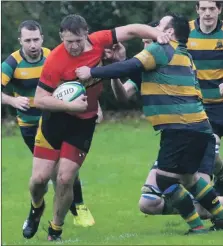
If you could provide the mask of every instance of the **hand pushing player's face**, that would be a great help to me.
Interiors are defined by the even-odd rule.
[[[84,51],[87,39],[87,33],[83,32],[80,33],[80,35],[76,35],[72,33],[69,31],[65,31],[61,33],[60,34],[61,40],[62,40],[67,51],[70,55],[74,56],[78,56]]]
[[[196,9],[200,19],[200,22],[202,22],[204,26],[208,27],[212,27],[212,26],[216,25],[218,18],[221,12],[221,8],[220,10],[216,5],[216,2],[206,1],[199,1],[199,7]]]
[[[155,28],[160,31],[163,32],[172,34],[173,33],[173,29],[171,28],[167,28],[169,23],[172,18],[171,16],[166,16],[164,17],[160,20],[158,25]],[[154,41],[150,39],[143,39],[144,47],[145,48]]]
[[[41,49],[43,41],[43,34],[42,36],[39,29],[35,30],[29,30],[25,28],[22,28],[21,33],[21,37],[20,35],[19,41],[26,55],[32,59],[35,59],[39,57],[41,53]]]

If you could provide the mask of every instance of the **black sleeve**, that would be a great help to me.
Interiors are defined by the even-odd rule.
[[[134,57],[130,59],[125,61],[119,62],[114,63],[103,67],[99,67],[91,68],[91,76],[94,78],[105,78],[103,79],[110,78],[115,78],[126,77],[132,74],[136,73],[140,73],[144,71],[144,68],[142,64],[137,58]]]
[[[112,29],[111,32],[112,32],[112,36],[113,44],[117,44],[118,43],[115,29]]]
[[[140,72],[136,72],[131,74],[130,73],[129,78],[137,85],[139,92],[141,89],[142,77],[142,73]]]

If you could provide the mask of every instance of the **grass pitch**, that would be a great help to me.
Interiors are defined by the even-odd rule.
[[[28,214],[30,203],[30,199],[28,189],[28,184],[31,173],[32,161],[32,157],[22,140],[19,132],[17,129],[14,136],[6,137],[2,137],[2,245],[52,245],[56,244],[79,245],[192,245],[223,245],[223,232],[214,232],[204,235],[183,236],[183,234],[188,228],[185,222],[178,216],[149,216],[145,217],[138,209],[138,202],[140,195],[140,190],[146,178],[150,166],[156,158],[158,149],[160,136],[156,134],[146,121],[136,121],[132,120],[119,123],[109,123],[105,122],[98,126],[94,138],[91,150],[81,170],[80,175],[82,182],[85,202],[90,209],[95,219],[96,223],[92,228],[77,228],[73,226],[72,215],[69,213],[66,218],[63,235],[63,242],[59,243],[50,243],[46,241],[47,235],[43,228],[47,229],[48,221],[52,219],[52,208],[53,188],[50,187],[46,199],[47,206],[38,231],[35,237],[29,240],[25,240],[22,236],[22,225]],[[209,222],[204,222],[207,227],[212,224]],[[222,147],[221,154],[223,154]]]

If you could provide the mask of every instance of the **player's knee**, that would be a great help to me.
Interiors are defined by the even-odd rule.
[[[56,180],[57,184],[65,185],[69,185],[71,184],[73,185],[75,178],[79,168],[79,165],[76,163],[67,159],[62,158],[60,162],[60,169],[58,171],[57,178]]]
[[[156,199],[157,200],[152,200],[146,199],[142,197],[140,198],[139,203],[139,208],[142,213],[152,215],[159,214],[158,207],[158,206],[161,202],[162,200],[161,198],[157,196]]]
[[[159,214],[158,207],[159,205],[162,201],[162,193],[155,187],[151,185],[144,185],[141,190],[142,192],[141,197],[139,201],[139,208],[142,213],[154,215],[157,214]]]
[[[47,184],[47,183],[49,180],[49,176],[43,173],[39,173],[37,174],[33,174],[31,178],[30,182],[35,185],[42,185]]]
[[[64,171],[63,172],[59,172],[57,176],[56,183],[58,185],[70,185],[72,186],[74,182],[74,174],[72,172]]]

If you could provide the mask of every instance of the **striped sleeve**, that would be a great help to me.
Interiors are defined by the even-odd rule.
[[[151,45],[147,46],[148,47],[135,56],[136,58],[140,60],[140,61],[143,65],[146,71],[147,70],[153,70],[159,67],[160,66],[167,65],[168,63],[168,58],[162,46],[156,43],[152,43]]]
[[[1,75],[2,79],[1,80],[1,85],[4,87],[8,84],[13,77],[14,72],[17,66],[17,62],[15,58],[11,55],[2,63],[2,68]]]

